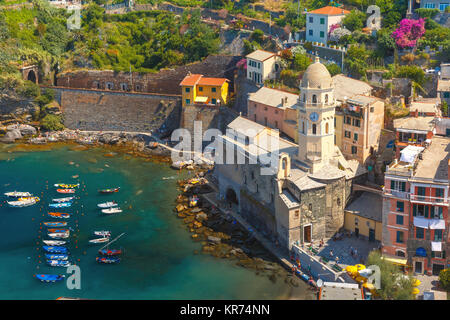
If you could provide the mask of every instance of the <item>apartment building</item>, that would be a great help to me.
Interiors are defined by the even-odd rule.
[[[228,99],[228,94],[229,80],[225,78],[213,78],[205,77],[200,74],[187,74],[180,84],[182,88],[182,106],[184,107],[190,105],[222,105],[227,103]]]
[[[382,218],[383,224],[382,247],[383,255],[389,258],[395,258],[414,272],[420,274],[438,275],[441,270],[447,267],[450,261],[448,257],[449,252],[449,235],[448,231],[449,219],[448,215],[449,197],[450,167],[449,157],[450,137],[435,136],[423,146],[410,145],[402,149],[400,157],[388,166],[385,176],[385,186],[383,192],[383,211]]]
[[[322,8],[311,11],[306,13],[306,40],[312,42],[328,43],[328,34],[331,26],[334,24],[340,23],[346,14],[350,13],[350,11],[340,8],[332,6],[327,6]]]
[[[418,114],[414,114],[413,116],[395,119],[393,123],[396,133],[395,147],[396,149],[396,158],[399,158],[401,152],[404,148],[408,146],[412,146],[423,147],[427,143],[428,143],[433,136],[435,132],[435,117],[429,116],[423,117],[419,117]]]
[[[247,78],[257,84],[263,84],[265,80],[272,79],[276,78],[280,70],[280,66],[277,60],[277,55],[278,54],[262,50],[256,50],[246,56],[247,64]]]

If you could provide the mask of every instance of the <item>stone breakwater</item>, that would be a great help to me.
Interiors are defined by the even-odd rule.
[[[202,246],[201,253],[211,255],[215,257],[234,260],[239,266],[254,270],[257,275],[265,276],[274,282],[279,281],[283,281],[291,286],[293,289],[303,285],[298,278],[284,268],[277,262],[277,258],[264,248],[253,236],[249,231],[244,228],[231,216],[224,216],[219,209],[212,205],[208,202],[201,199],[199,195],[214,192],[210,186],[204,170],[198,170],[194,178],[178,181],[178,186],[180,193],[175,202],[174,212],[180,220],[181,219],[190,233],[193,241],[200,242]],[[199,254],[199,251],[195,251],[194,254]]]

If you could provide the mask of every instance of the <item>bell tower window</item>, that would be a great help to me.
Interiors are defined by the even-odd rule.
[[[312,127],[312,134],[315,135],[316,135],[316,133],[317,129],[316,131],[317,127],[316,124],[313,124]]]
[[[312,103],[317,103],[317,96],[316,95],[312,95]]]

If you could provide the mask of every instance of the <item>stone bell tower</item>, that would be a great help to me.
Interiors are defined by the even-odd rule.
[[[299,140],[298,160],[310,167],[311,172],[318,170],[332,158],[334,153],[334,127],[335,105],[334,90],[331,76],[326,67],[319,61],[319,57],[315,57],[315,62],[308,67],[303,76],[300,88],[300,93],[298,105],[298,134]]]

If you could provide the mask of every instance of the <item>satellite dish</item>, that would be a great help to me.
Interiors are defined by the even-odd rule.
[[[316,284],[318,288],[321,288],[323,285],[323,280],[322,279],[318,279],[317,283]]]

